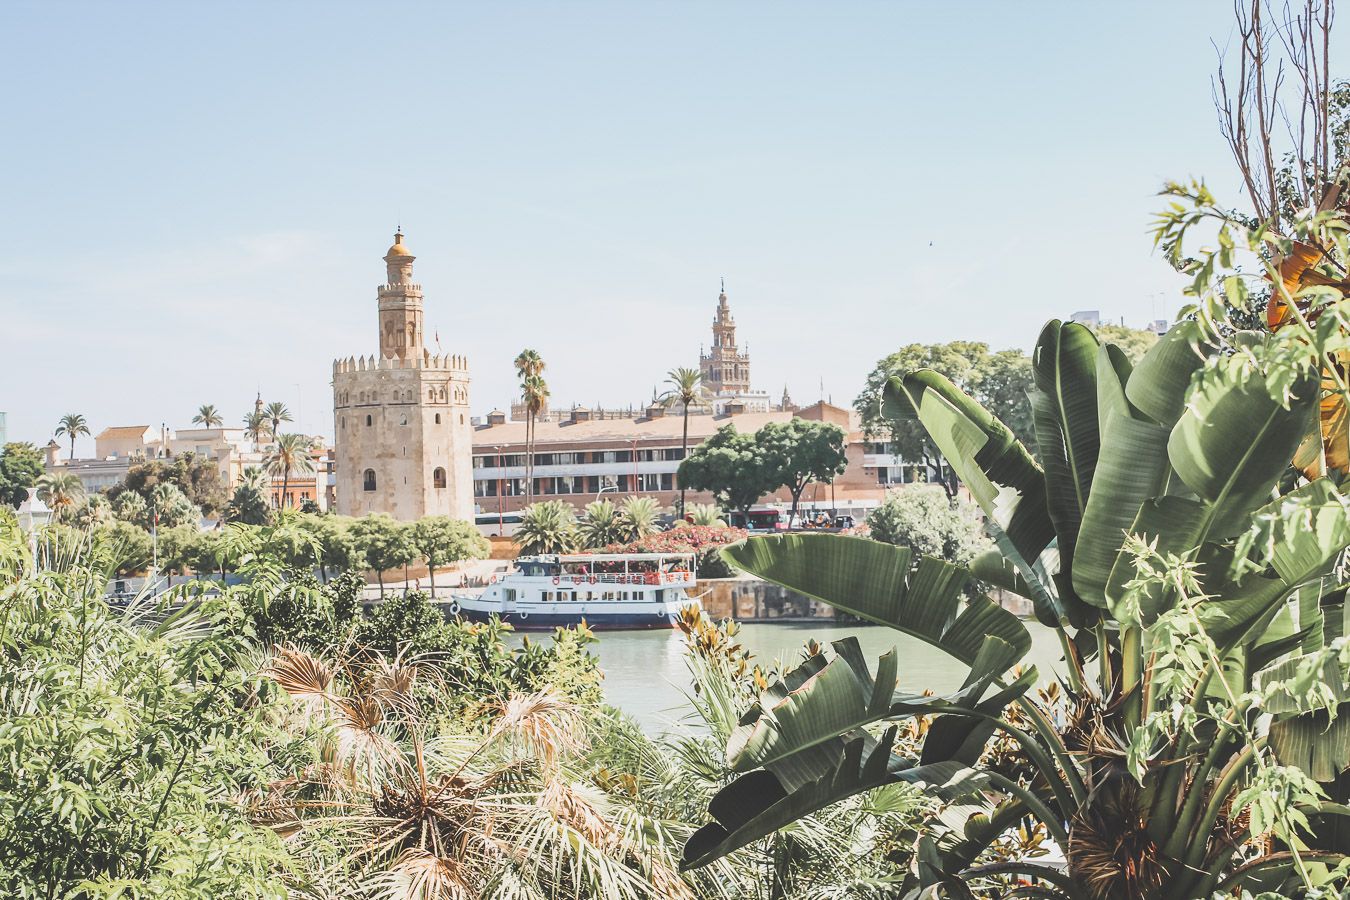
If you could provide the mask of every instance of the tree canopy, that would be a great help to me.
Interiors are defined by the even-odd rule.
[[[924,430],[916,422],[887,419],[881,412],[882,391],[889,380],[923,368],[931,368],[944,376],[1006,424],[1030,451],[1035,452],[1034,429],[1031,410],[1026,394],[1032,385],[1031,363],[1028,355],[1017,349],[993,351],[983,342],[956,341],[943,344],[909,344],[879,361],[867,378],[864,388],[853,403],[860,416],[865,433],[890,440],[895,455],[906,462],[923,463],[936,473],[952,495],[955,491],[956,477]]]
[[[741,433],[730,423],[721,427],[710,437],[690,452],[678,469],[679,482],[683,487],[711,492],[722,507],[746,512],[763,495],[778,486],[771,472],[766,468],[754,435]]]
[[[43,453],[30,443],[18,442],[5,443],[0,453],[0,502],[17,509],[29,498],[31,490],[44,472]]]

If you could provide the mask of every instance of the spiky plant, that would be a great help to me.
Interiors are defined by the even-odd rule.
[[[598,500],[587,505],[577,524],[577,531],[584,546],[588,549],[597,549],[625,540],[628,529],[617,507],[610,500]]]
[[[576,518],[571,505],[561,500],[537,502],[526,508],[522,514],[522,520],[514,538],[524,554],[547,554],[566,553],[576,549],[578,538]]]
[[[50,509],[55,520],[62,521],[69,517],[85,498],[84,485],[74,473],[56,471],[42,475],[38,480],[35,487],[36,496]]]
[[[715,504],[694,504],[689,507],[686,517],[691,525],[706,527],[726,527],[726,523],[722,516],[721,511]]]
[[[636,541],[655,533],[657,529],[657,518],[660,511],[660,506],[655,498],[646,496],[630,496],[624,500],[620,510],[620,516],[624,531],[623,540]]]

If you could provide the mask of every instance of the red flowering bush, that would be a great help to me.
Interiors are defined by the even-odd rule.
[[[744,539],[748,532],[739,528],[710,526],[686,526],[652,534],[631,542],[607,546],[596,552],[609,553],[697,553],[697,571],[701,577],[727,577],[733,573],[717,553],[720,548]]]

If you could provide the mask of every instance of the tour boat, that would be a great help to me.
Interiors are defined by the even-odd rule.
[[[548,629],[585,623],[592,629],[633,629],[674,627],[683,608],[700,605],[698,599],[689,595],[696,582],[694,554],[606,554],[530,556],[516,560],[514,571],[492,577],[489,584],[478,594],[454,593],[449,612],[476,621],[486,621],[492,614],[522,630]]]

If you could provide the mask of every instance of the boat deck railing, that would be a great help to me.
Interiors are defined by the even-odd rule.
[[[617,585],[682,586],[694,585],[695,577],[692,572],[672,572],[618,573],[568,573],[552,576],[531,576],[549,580],[555,585],[582,586],[600,584]]]

